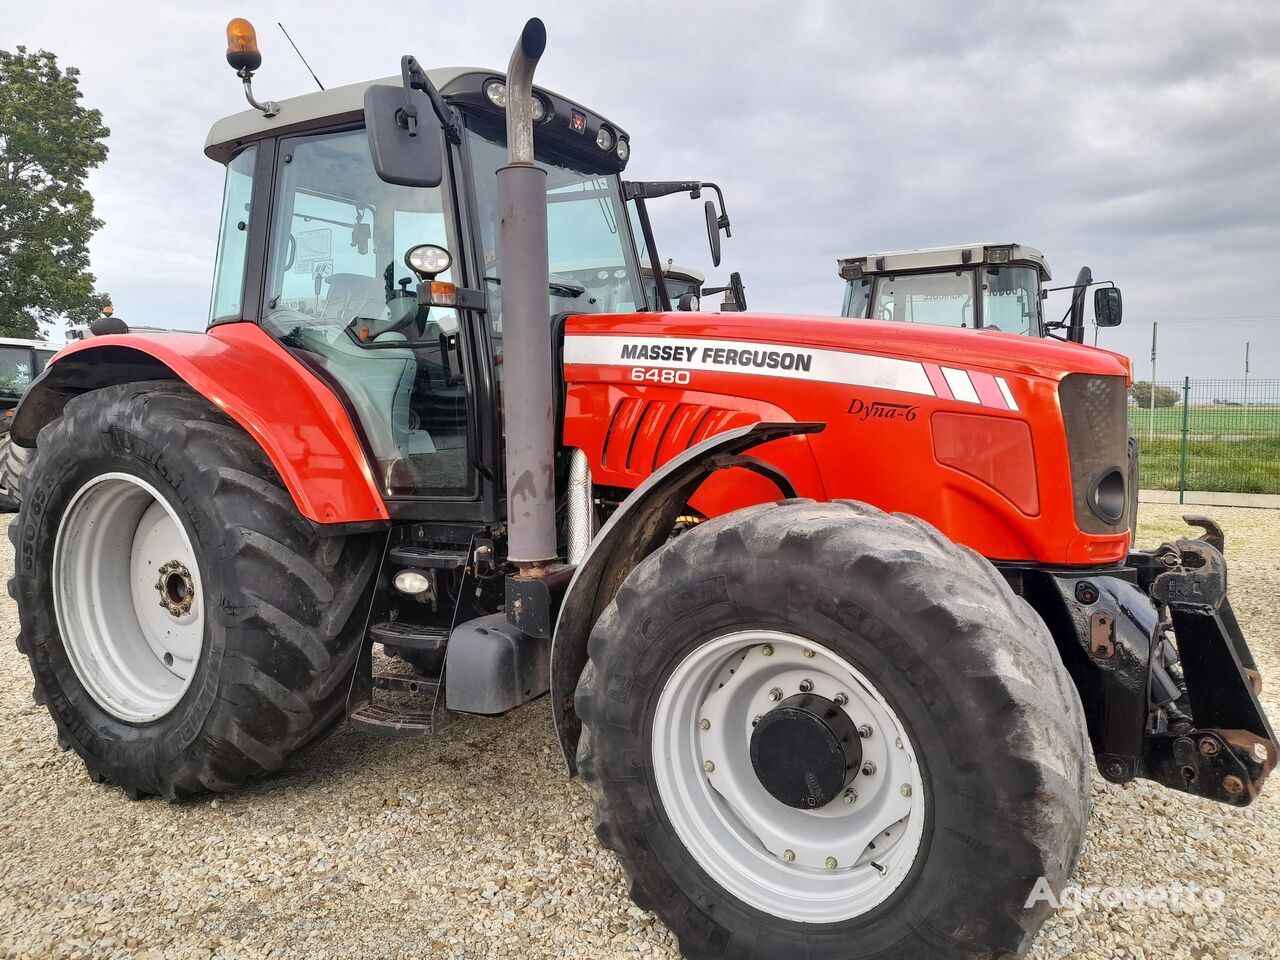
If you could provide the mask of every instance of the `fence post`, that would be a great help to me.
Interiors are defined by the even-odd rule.
[[[1188,375],[1184,379],[1183,414],[1182,423],[1179,488],[1179,504],[1183,504],[1185,500],[1188,444],[1189,406],[1189,397],[1190,381]]]

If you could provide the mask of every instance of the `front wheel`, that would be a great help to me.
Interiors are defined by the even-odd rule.
[[[1045,626],[986,561],[919,521],[856,504],[793,501],[753,508],[713,520],[675,539],[635,568],[594,629],[576,700],[583,727],[577,764],[597,803],[597,835],[619,855],[638,904],[655,912],[673,929],[688,957],[957,958],[1023,955],[1049,912],[1045,898],[1030,897],[1041,877],[1059,891],[1075,867],[1088,818],[1089,754],[1080,702]]]

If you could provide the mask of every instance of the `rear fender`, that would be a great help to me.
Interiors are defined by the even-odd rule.
[[[633,568],[666,541],[678,517],[702,483],[717,470],[741,466],[771,480],[787,498],[796,495],[788,478],[771,465],[749,458],[737,457],[744,451],[773,440],[822,431],[825,423],[757,423],[712,436],[672,459],[635,489],[598,533],[566,589],[555,628],[551,653],[551,699],[556,729],[570,774],[576,774],[576,752],[581,726],[572,703],[579,676],[587,663],[587,643],[592,627]]]
[[[215,326],[209,333],[117,334],[82,341],[60,352],[26,392],[10,429],[15,443],[34,448],[40,429],[60,416],[67,401],[81,393],[116,384],[162,379],[183,381],[246,429],[270,458],[301,513],[330,533],[349,533],[352,525],[380,524],[390,519],[352,421],[337,396],[296,358],[255,324],[237,323]]]

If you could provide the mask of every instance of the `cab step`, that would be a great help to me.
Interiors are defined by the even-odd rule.
[[[365,691],[364,698],[350,705],[347,720],[356,728],[373,735],[398,738],[427,736],[440,731],[451,724],[456,717],[446,709],[443,685],[439,680],[415,675],[392,673],[383,673],[372,676],[372,688]]]
[[[392,546],[388,553],[389,559],[393,565],[407,568],[446,569],[450,570],[465,567],[469,555],[465,552],[431,549],[410,545]]]
[[[450,633],[449,628],[427,626],[400,621],[387,621],[374,624],[370,627],[371,639],[389,648],[427,653],[443,653],[448,641]]]

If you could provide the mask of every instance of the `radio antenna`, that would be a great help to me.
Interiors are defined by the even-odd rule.
[[[278,21],[277,24],[303,63],[321,91],[325,91],[325,88],[314,72],[305,58],[284,27],[282,23]]]

